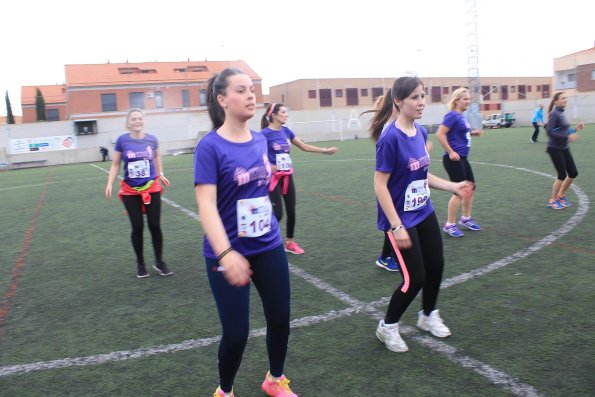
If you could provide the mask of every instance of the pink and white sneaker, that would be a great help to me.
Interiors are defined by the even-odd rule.
[[[304,254],[305,251],[294,241],[292,241],[290,242],[285,244],[285,251],[293,254],[298,255]]]

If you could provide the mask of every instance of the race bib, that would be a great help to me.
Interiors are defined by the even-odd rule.
[[[418,180],[411,182],[407,188],[405,196],[404,211],[415,211],[420,209],[424,207],[430,197],[430,192],[427,179],[422,180]]]
[[[150,165],[149,160],[145,159],[144,160],[140,160],[128,163],[128,176],[133,179],[140,178],[150,178]]]
[[[292,166],[292,162],[289,153],[278,153],[280,154],[276,154],[276,162],[277,170],[280,171],[287,171],[291,170]]]
[[[237,203],[237,213],[238,235],[240,237],[258,237],[268,233],[271,229],[271,223],[272,207],[268,196],[255,198],[238,200]]]

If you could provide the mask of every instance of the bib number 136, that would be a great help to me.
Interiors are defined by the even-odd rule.
[[[268,196],[255,198],[238,200],[237,203],[237,213],[238,235],[240,237],[259,237],[269,232],[271,228],[271,223],[272,207]]]

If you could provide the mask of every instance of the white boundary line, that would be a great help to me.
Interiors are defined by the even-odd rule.
[[[144,357],[164,353],[186,350],[210,345],[219,341],[221,336],[191,340],[180,343],[126,351],[122,351],[77,358],[70,358],[20,365],[0,367],[0,376],[23,374],[28,372],[77,366],[91,365]],[[457,349],[441,341],[421,334],[411,327],[403,326],[401,331],[425,347],[443,355],[450,361],[469,369],[487,378],[495,384],[509,390],[517,396],[540,397],[539,393],[531,386],[523,383],[505,373],[477,360],[460,354]],[[507,257],[467,273],[443,281],[442,285],[443,289],[483,275],[506,266],[543,248],[566,234],[583,220],[589,208],[589,198],[579,187],[573,184],[572,188],[579,198],[578,210],[564,225],[536,243]],[[340,291],[331,285],[306,272],[294,265],[289,264],[290,272],[351,306],[339,311],[331,311],[321,315],[305,317],[291,321],[291,328],[298,328],[336,319],[357,313],[364,312],[377,319],[382,318],[383,314],[376,308],[387,304],[389,298],[384,298],[367,304],[359,301]],[[532,173],[554,179],[552,175],[528,169],[505,165],[475,162],[484,165],[503,167]],[[199,221],[198,215],[168,199],[166,202]],[[266,336],[266,328],[250,331],[250,337]],[[97,168],[107,172],[103,169],[94,165]]]

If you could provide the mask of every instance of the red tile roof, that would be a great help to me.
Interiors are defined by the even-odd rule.
[[[120,63],[65,65],[66,85],[70,87],[109,86],[119,85],[186,82],[191,81],[206,81],[215,73],[219,72],[226,68],[238,68],[256,81],[261,80],[260,76],[256,73],[242,60],[234,61],[201,61],[167,62]]]
[[[66,103],[65,87],[62,85],[41,85],[39,86],[21,86],[21,105],[31,105],[35,104],[36,90],[38,88],[40,89],[45,102],[47,104]]]

